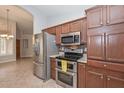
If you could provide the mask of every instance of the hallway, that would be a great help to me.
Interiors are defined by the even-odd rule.
[[[55,81],[53,80],[48,80],[48,81],[44,83],[41,79],[39,79],[33,75],[33,63],[32,59],[21,59],[16,62],[2,63],[0,65],[0,88],[61,88],[61,86],[57,85]]]

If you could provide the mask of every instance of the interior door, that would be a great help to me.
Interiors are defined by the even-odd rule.
[[[20,40],[17,40],[16,38],[16,57],[17,59],[20,58]]]
[[[88,42],[87,40],[88,48],[88,58],[91,59],[95,59],[104,60],[105,55],[104,52],[104,33],[92,32],[90,33],[88,33]]]

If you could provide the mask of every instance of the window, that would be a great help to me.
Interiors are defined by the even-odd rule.
[[[13,39],[8,39],[4,37],[0,37],[0,56],[5,55],[12,55],[13,53]]]
[[[23,48],[28,48],[28,39],[23,39]]]

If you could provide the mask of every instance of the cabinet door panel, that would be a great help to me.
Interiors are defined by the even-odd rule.
[[[106,33],[106,60],[116,62],[120,62],[124,63],[124,48],[123,43],[124,45],[124,33],[123,28],[122,30],[118,30],[109,32]]]
[[[95,59],[104,60],[104,33],[94,33],[96,32],[93,33],[88,35],[88,58]]]
[[[108,72],[107,77],[107,87],[110,88],[124,88],[124,72],[120,72],[109,70],[110,71],[106,71]]]
[[[55,27],[53,27],[48,29],[47,28],[47,32],[50,34],[56,35],[54,34],[56,34],[56,30]]]
[[[87,41],[87,21],[88,20],[84,19],[82,20],[81,21],[81,43],[86,43]]]
[[[110,88],[124,88],[124,79],[116,78],[118,77],[113,77],[109,76],[108,78],[107,76],[107,87]]]
[[[111,5],[107,6],[107,23],[110,24],[114,24],[124,22],[124,6],[122,5]]]
[[[104,86],[104,76],[101,72],[100,74],[100,70],[101,69],[97,69],[96,71],[95,71],[91,69],[90,70],[86,70],[86,87],[89,88],[103,88]],[[93,69],[95,69],[94,67]],[[97,70],[98,70],[99,70],[98,72]]]
[[[62,33],[68,33],[69,31],[69,24],[67,23],[65,24],[63,24],[62,27]]]
[[[70,25],[70,31],[73,32],[80,32],[81,30],[81,21],[79,20],[77,21],[71,22]]]
[[[54,58],[50,58],[51,63],[50,61],[51,65],[50,63],[51,66],[51,70],[50,68],[51,72],[51,78],[55,80],[56,78],[56,70],[55,72],[56,64],[56,59]]]
[[[97,7],[97,8],[90,10],[87,12],[87,16],[88,28],[98,27],[103,25],[103,7]]]
[[[51,71],[51,78],[55,80],[56,78],[56,72],[53,68]]]
[[[85,82],[86,84],[85,80],[86,82],[85,78],[86,74],[85,76],[86,69],[84,68],[86,68],[85,64],[79,63],[78,64],[78,88],[85,88]]]
[[[61,26],[57,26],[56,29],[56,44],[61,44],[61,30],[62,30]]]

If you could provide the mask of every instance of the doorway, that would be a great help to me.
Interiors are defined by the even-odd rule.
[[[19,59],[20,57],[20,40],[16,39],[16,58]]]

